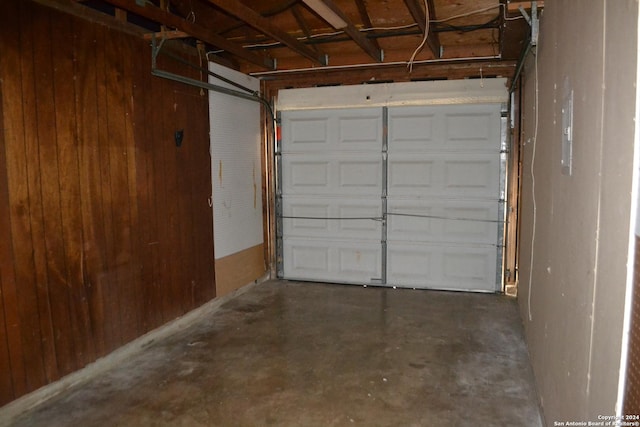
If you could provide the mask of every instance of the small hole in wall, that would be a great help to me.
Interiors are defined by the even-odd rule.
[[[368,94],[366,97],[366,100],[370,100],[371,98]]]

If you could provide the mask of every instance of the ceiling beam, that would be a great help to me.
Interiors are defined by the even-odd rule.
[[[238,57],[258,66],[269,69],[275,69],[275,64],[272,59],[247,50],[240,45],[229,41],[212,31],[152,5],[138,6],[135,0],[108,0],[106,1],[116,7],[123,9],[159,23],[165,26],[175,28],[186,33],[202,41],[224,50]],[[68,0],[55,0],[61,2],[71,2]]]
[[[80,1],[60,0],[32,0],[36,3],[67,14],[77,17],[81,19],[111,28],[132,35],[140,37],[144,34],[145,30],[132,24],[118,20],[114,17],[82,5]]]
[[[372,22],[365,4],[364,0],[356,0],[356,3],[362,22],[366,28],[372,28],[373,26]],[[377,39],[369,39],[376,48],[376,49],[381,50]]]
[[[307,38],[307,40],[311,39],[312,34],[302,14],[302,10],[300,6],[296,4],[291,7],[291,12],[299,26],[302,31]],[[316,44],[312,44],[311,47],[319,54],[325,54],[320,50]]]
[[[420,4],[419,0],[404,0],[405,3],[409,11],[419,27],[424,33],[426,29],[426,18],[424,10]],[[427,44],[432,52],[435,59],[441,57],[441,46],[438,35],[429,27],[429,33],[427,37]],[[430,20],[435,20],[435,8],[433,0],[427,0],[427,4],[429,8],[429,14]]]
[[[383,54],[382,50],[356,28],[354,24],[334,2],[333,0],[319,0],[325,5],[341,19],[347,25],[342,28],[336,28],[342,30],[364,51],[376,61],[381,63],[383,60]]]
[[[320,65],[327,65],[327,61],[325,55],[319,55],[310,47],[302,43],[292,36],[278,28],[269,19],[262,16],[252,9],[246,6],[237,0],[206,0],[228,14],[243,21],[250,26],[257,30],[282,43],[300,55],[305,57]]]

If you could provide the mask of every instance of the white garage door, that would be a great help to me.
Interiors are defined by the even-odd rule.
[[[482,291],[500,290],[503,205],[503,172],[500,104],[481,105],[467,105],[289,111],[282,113],[282,140],[280,168],[279,221],[280,276],[288,279],[309,280],[422,288]]]
[[[317,110],[286,113],[282,130],[281,185],[281,219],[283,276],[289,278],[347,283],[368,283],[381,277],[381,200],[383,173],[382,166],[382,109],[351,109],[347,110]]]

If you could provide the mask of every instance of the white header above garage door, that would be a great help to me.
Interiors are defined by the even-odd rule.
[[[432,105],[455,104],[482,104],[503,103],[508,101],[508,92],[505,78],[453,80],[440,81],[393,83],[309,88],[280,90],[278,94],[277,109],[280,111],[293,110],[348,108],[391,106]]]

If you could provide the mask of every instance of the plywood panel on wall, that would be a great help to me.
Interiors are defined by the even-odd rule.
[[[27,2],[0,2],[0,211],[0,406],[82,367],[148,331],[191,310],[215,296],[212,213],[207,201],[211,194],[207,96],[199,90],[150,76],[148,42]],[[196,78],[200,77],[189,68],[161,60],[162,68]],[[184,129],[184,142],[180,148],[174,143],[174,131]]]
[[[215,272],[217,288],[217,296],[223,296],[243,286],[256,280],[264,275],[266,271],[264,255],[264,245],[260,244],[237,253],[215,260]]]

